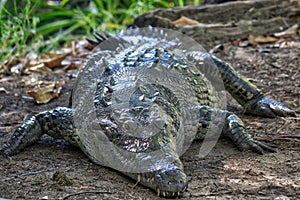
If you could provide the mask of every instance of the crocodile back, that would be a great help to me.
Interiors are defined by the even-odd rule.
[[[89,113],[94,110],[94,121],[98,122],[93,135],[90,130],[86,131],[81,130],[83,145],[92,159],[100,160],[102,165],[109,165],[113,162],[107,158],[105,151],[113,151],[115,155],[119,155],[120,161],[118,166],[114,157],[113,168],[124,171],[124,160],[127,160],[127,169],[138,171],[143,170],[159,170],[160,165],[152,164],[157,162],[180,163],[179,158],[187,149],[195,137],[198,130],[200,114],[195,107],[202,105],[213,106],[218,103],[218,97],[211,83],[197,65],[205,65],[204,61],[196,64],[188,59],[186,52],[195,50],[193,40],[183,42],[180,37],[154,28],[150,33],[147,29],[137,30],[133,29],[101,43],[100,47],[102,51],[91,56],[84,67],[84,74],[90,73],[79,78],[79,80],[90,79],[89,83],[84,88],[93,86],[93,92],[81,90],[80,100],[82,106],[90,96],[95,97],[89,101],[93,101],[92,109],[81,106],[80,116],[85,108]],[[136,164],[144,160],[142,168],[137,169]]]

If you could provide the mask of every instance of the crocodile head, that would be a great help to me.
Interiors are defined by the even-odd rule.
[[[127,175],[134,179],[139,183],[156,191],[158,195],[158,196],[169,197],[179,197],[183,195],[183,191],[186,189],[187,185],[187,177],[183,170],[183,166],[180,160],[178,158],[178,160],[168,164],[169,165],[165,165],[162,169],[155,171],[144,173],[139,174],[135,173],[126,173],[126,176]]]

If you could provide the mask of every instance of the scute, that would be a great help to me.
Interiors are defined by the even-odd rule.
[[[194,63],[188,60],[186,52],[196,50],[201,51],[202,47],[193,40],[177,32],[150,28],[131,29],[101,43],[99,47],[102,51],[92,56],[86,64],[77,81],[73,98],[75,115],[74,119],[82,144],[86,150],[86,154],[102,165],[113,168],[119,171],[141,173],[160,170],[165,166],[160,163],[172,163],[188,149],[198,130],[200,116],[192,108],[202,104],[210,106],[219,104],[217,94],[211,81],[207,79],[198,66],[205,63]]]

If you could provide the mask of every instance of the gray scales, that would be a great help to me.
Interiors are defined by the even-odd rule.
[[[94,74],[95,78],[89,81],[96,81],[96,91],[92,93],[93,107],[97,119],[99,132],[103,133],[110,143],[125,151],[136,153],[145,153],[157,151],[170,143],[181,144],[181,140],[203,139],[210,126],[215,124],[222,125],[221,136],[228,137],[242,151],[250,150],[262,154],[266,150],[273,152],[277,150],[274,145],[255,140],[245,130],[244,124],[238,116],[231,112],[225,110],[217,103],[222,101],[218,92],[221,88],[215,88],[210,80],[217,77],[212,68],[216,66],[220,78],[225,88],[244,108],[246,113],[268,117],[285,116],[295,116],[295,111],[282,103],[267,97],[255,86],[234,70],[229,64],[202,50],[187,48],[175,37],[170,36],[167,31],[162,31],[155,28],[150,28],[145,30],[131,29],[117,36],[96,34],[96,40],[88,40],[95,46],[99,45],[101,50],[89,57],[81,70],[81,75],[90,69],[98,68],[99,74]],[[4,157],[11,156],[18,153],[24,148],[38,140],[44,133],[56,138],[62,138],[71,144],[81,148],[86,155],[96,164],[105,165],[93,152],[92,147],[88,145],[91,139],[87,136],[87,143],[83,142],[76,124],[75,104],[72,108],[64,107],[59,107],[45,111],[33,116],[18,127],[10,139],[0,151]],[[171,148],[168,153],[170,161],[153,170],[141,172],[120,171],[145,186],[155,190],[160,196],[169,197],[181,197],[187,186],[187,180],[180,157],[185,150],[177,151]],[[133,89],[128,98],[128,112],[127,121],[131,118],[141,126],[140,130],[152,131],[155,127],[149,125],[151,120],[158,128],[155,133],[144,136],[140,134],[133,135],[127,132],[123,125],[117,122],[116,115],[113,116],[114,107],[113,97],[123,98],[127,95],[122,93],[128,85]],[[88,85],[81,87],[77,87],[72,93],[77,97],[90,89]],[[182,122],[198,120],[185,130],[181,128]],[[158,74],[147,74],[144,69],[156,69]],[[140,81],[139,76],[145,79],[154,79],[150,81]],[[176,76],[180,76],[181,84],[176,80]],[[84,104],[85,97],[78,102]],[[196,129],[195,134],[190,136],[194,132],[188,129]],[[164,79],[156,82],[157,78]],[[157,112],[153,114],[153,107]],[[185,111],[180,107],[186,107]],[[186,138],[181,137],[182,133]],[[108,155],[113,157],[118,155]]]

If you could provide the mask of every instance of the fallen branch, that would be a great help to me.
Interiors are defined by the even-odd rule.
[[[287,140],[285,141],[298,140],[296,141],[300,140],[300,136],[298,135],[273,135],[271,136],[264,136],[260,137],[256,136],[255,139],[262,141],[267,141],[267,142],[271,141],[280,140]]]
[[[298,135],[281,135],[276,138],[274,138],[275,140],[286,139],[300,139],[300,136]]]
[[[146,27],[150,25],[155,27],[159,27],[177,30],[193,38],[206,48],[212,48],[211,44],[215,45],[221,42],[225,42],[240,38],[246,38],[250,35],[270,35],[281,31],[300,23],[300,2],[297,0],[254,0],[250,1],[237,1],[214,5],[196,6],[189,6],[180,8],[164,9],[160,9],[146,13],[136,18],[133,24],[140,27]],[[193,21],[193,23],[180,24],[174,23],[183,17],[187,20],[184,21]]]

